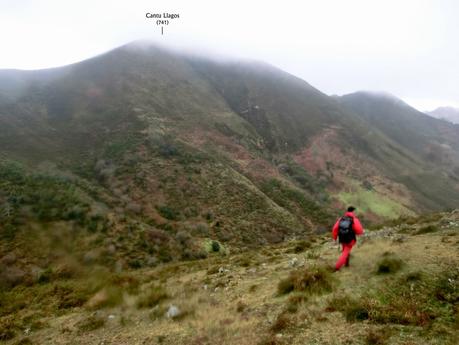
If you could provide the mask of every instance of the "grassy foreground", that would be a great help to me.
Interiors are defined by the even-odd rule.
[[[38,284],[3,289],[0,297],[0,340],[8,344],[286,344],[456,344],[459,322],[459,237],[459,213],[452,212],[437,217],[412,220],[368,233],[353,251],[350,267],[336,273],[330,271],[339,253],[327,235],[308,238],[233,255],[216,253],[202,260],[165,264],[155,268],[124,272],[110,272],[95,268],[73,273],[70,264],[58,271],[43,273]]]

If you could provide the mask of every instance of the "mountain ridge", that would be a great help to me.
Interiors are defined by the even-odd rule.
[[[409,126],[420,114],[405,105],[361,95],[331,98],[306,82],[268,64],[214,60],[155,47],[140,49],[128,45],[79,63],[45,72],[32,72],[29,83],[17,70],[4,79],[0,70],[0,85],[10,86],[10,96],[0,101],[0,136],[3,182],[0,189],[3,208],[11,210],[1,216],[8,229],[7,238],[27,238],[35,225],[53,233],[62,227],[64,233],[76,227],[83,243],[77,255],[80,261],[86,251],[94,250],[104,257],[95,244],[85,242],[92,236],[98,236],[104,247],[118,246],[110,260],[100,259],[101,264],[142,267],[152,262],[198,258],[207,255],[203,248],[209,239],[239,249],[267,243],[276,243],[308,232],[321,231],[332,223],[347,204],[354,204],[360,209],[364,220],[378,222],[386,219],[452,207],[459,202],[456,129],[440,121],[423,119],[415,130]],[[374,109],[389,109],[388,118],[399,116],[406,131],[414,140],[407,142],[402,134],[378,121]],[[375,104],[364,111],[354,103]],[[62,200],[52,194],[62,188]],[[14,241],[1,248],[5,252]],[[16,87],[10,80],[20,80]]]

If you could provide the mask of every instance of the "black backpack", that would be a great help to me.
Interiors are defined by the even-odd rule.
[[[355,233],[353,229],[353,218],[348,216],[345,216],[340,219],[339,224],[339,228],[338,232],[339,242],[342,243],[350,243],[351,241],[356,239]]]

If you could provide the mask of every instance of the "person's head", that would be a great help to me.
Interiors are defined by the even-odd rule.
[[[350,205],[347,209],[347,212],[353,212],[357,209],[355,207],[351,206]]]

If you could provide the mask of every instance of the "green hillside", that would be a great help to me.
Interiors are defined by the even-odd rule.
[[[455,206],[459,200],[454,129],[422,118],[422,130],[412,125],[412,141],[406,142],[401,131],[390,132],[388,127],[373,119],[372,114],[385,99],[378,100],[375,107],[363,106],[363,113],[342,100],[329,97],[302,80],[267,64],[252,61],[214,60],[199,56],[180,53],[156,46],[134,43],[79,63],[43,71],[0,70],[0,165],[2,180],[0,185],[2,254],[15,250],[21,260],[22,282],[34,276],[33,265],[45,270],[54,265],[53,260],[35,263],[35,256],[46,257],[57,250],[54,244],[36,245],[32,255],[26,244],[69,233],[75,238],[69,259],[65,253],[54,259],[84,261],[85,255],[93,255],[97,263],[111,267],[138,268],[170,261],[195,259],[206,257],[209,240],[235,251],[275,243],[328,228],[350,201],[364,211],[363,218],[370,222]],[[394,117],[403,109],[410,113],[400,121],[400,128],[407,129],[420,115],[396,102],[384,109]],[[452,159],[431,160],[420,147],[438,147],[450,147]]]

